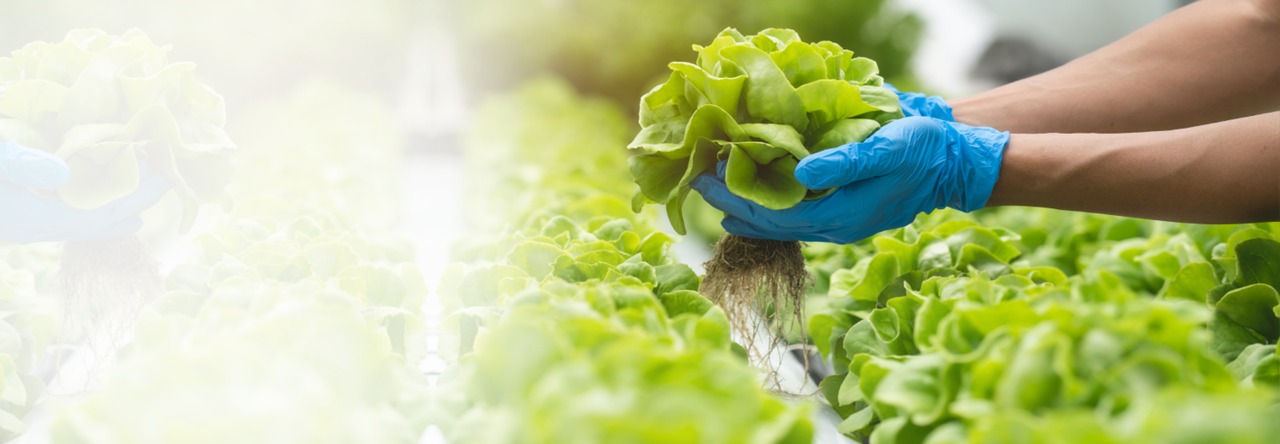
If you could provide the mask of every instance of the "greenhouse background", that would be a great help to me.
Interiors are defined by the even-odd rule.
[[[69,183],[85,203],[129,194],[162,155],[185,180],[143,214],[139,234],[125,239],[0,244],[0,443],[456,443],[1095,442],[1270,443],[1280,434],[1280,293],[1280,224],[1193,225],[1019,207],[922,215],[912,224],[851,245],[808,244],[803,251],[812,280],[802,325],[784,325],[780,344],[741,328],[697,290],[723,215],[693,194],[683,208],[689,234],[678,236],[656,205],[632,211],[637,188],[627,164],[641,96],[667,79],[670,61],[689,61],[723,29],[793,28],[806,41],[828,40],[876,61],[881,75],[898,88],[959,98],[1053,68],[1116,40],[1187,1],[840,0],[682,1],[501,0],[45,0],[0,2],[0,142],[46,144],[61,153],[90,133],[89,158],[69,166],[109,172]]]

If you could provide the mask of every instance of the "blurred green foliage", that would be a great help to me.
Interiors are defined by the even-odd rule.
[[[732,26],[747,34],[773,27],[794,29],[807,41],[829,40],[877,61],[882,72],[890,82],[910,76],[908,64],[923,27],[920,18],[893,7],[888,0],[772,0],[748,2],[725,0],[686,1],[676,0],[652,0],[641,2],[574,0],[474,0],[455,6],[468,79],[482,89],[500,89],[544,72],[560,75],[585,93],[608,96],[631,110],[637,97],[666,78],[668,61],[694,59],[691,43],[708,41],[724,28]]]
[[[692,59],[691,43],[706,41],[728,26],[750,33],[774,26],[795,29],[808,41],[830,40],[876,61],[890,82],[909,82],[908,64],[923,25],[919,18],[893,7],[888,0],[766,0],[753,2],[656,0],[637,2],[574,0],[293,0],[200,2],[193,0],[44,0],[0,2],[0,16],[13,17],[0,31],[0,51],[14,50],[34,40],[55,40],[74,28],[97,27],[114,34],[138,27],[159,42],[173,45],[173,58],[198,62],[202,78],[227,96],[232,110],[261,96],[275,96],[300,80],[319,77],[395,97],[406,83],[425,80],[407,77],[407,57],[428,57],[432,65],[453,70],[453,53],[462,60],[466,82],[482,91],[506,90],[539,75],[556,74],[587,94],[608,96],[630,111],[636,98],[665,78],[666,62]]]
[[[440,379],[446,415],[439,423],[451,443],[812,443],[813,428],[808,405],[787,402],[760,387],[760,374],[745,360],[745,351],[732,343],[726,313],[696,292],[701,279],[668,251],[673,239],[654,228],[658,215],[654,211],[632,212],[628,203],[632,188],[622,147],[628,135],[622,111],[607,101],[581,99],[563,81],[536,81],[515,92],[490,101],[479,111],[465,140],[467,219],[475,234],[458,242],[455,259],[440,283],[439,293],[447,314],[441,353],[455,365]]]
[[[8,18],[0,29],[0,53],[7,53],[35,40],[57,41],[71,29],[91,27],[118,34],[137,27],[161,45],[172,45],[171,59],[196,62],[200,79],[226,96],[229,109],[242,109],[260,97],[281,97],[304,79],[324,78],[364,91],[377,91],[389,98],[403,86],[404,62],[415,25],[425,16],[426,2],[419,0],[225,0],[214,2],[191,0],[44,0],[36,1],[0,1],[0,17]]]

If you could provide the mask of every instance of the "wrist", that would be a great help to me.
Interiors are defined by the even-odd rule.
[[[1062,122],[1045,122],[1042,112],[1046,105],[1038,98],[1043,96],[1037,92],[1037,87],[1030,85],[1033,80],[1025,80],[1020,82],[999,87],[977,95],[954,100],[950,102],[956,122],[975,127],[989,127],[1007,131],[1022,133],[1033,133],[1052,132],[1051,127]]]
[[[1077,174],[1082,164],[1087,164],[1093,155],[1080,150],[1052,149],[1061,145],[1060,134],[1013,134],[1003,156],[998,177],[987,206],[1049,206],[1049,199],[1062,196],[1061,184],[1072,184],[1071,176]],[[1080,135],[1076,137],[1092,137],[1087,135]],[[1077,187],[1081,186],[1077,180]]]
[[[968,98],[954,99],[948,102],[951,107],[955,122],[971,126],[980,125],[977,121],[975,101],[979,100],[969,96]]]
[[[975,127],[1003,127],[1007,124],[999,117],[1000,109],[1007,109],[1009,105],[1001,102],[998,92],[994,90],[984,94],[955,100],[949,102],[956,122]]]
[[[1003,156],[999,175],[987,204],[988,207],[1020,205],[1027,205],[1033,201],[1029,196],[1033,194],[1038,190],[1044,188],[1048,178],[1043,175],[1031,174],[1036,168],[1028,165],[1044,158],[1028,154],[1033,148],[1027,144],[1028,135],[1016,134],[1011,136],[1009,145]]]

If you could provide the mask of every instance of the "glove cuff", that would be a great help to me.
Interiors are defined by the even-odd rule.
[[[945,100],[938,96],[926,96],[925,100],[926,104],[922,107],[922,111],[928,116],[949,122],[955,122],[952,108]]]
[[[915,115],[934,118],[948,122],[956,122],[953,113],[953,109],[940,96],[929,96],[919,93],[900,93],[899,97],[904,113],[911,115]]]
[[[972,127],[958,123],[946,123],[951,135],[948,148],[953,156],[954,164],[952,180],[952,191],[946,201],[946,206],[966,212],[977,210],[985,207],[998,180],[1004,152],[1010,140],[1010,133],[987,127]]]

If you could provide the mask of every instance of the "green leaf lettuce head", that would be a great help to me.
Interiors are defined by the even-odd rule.
[[[58,197],[74,207],[94,208],[129,194],[137,188],[140,175],[150,171],[168,176],[186,208],[182,225],[185,230],[193,221],[198,203],[219,198],[229,176],[229,153],[235,147],[223,129],[225,116],[223,98],[195,78],[193,63],[170,63],[167,58],[168,46],[158,46],[139,30],[132,30],[115,37],[98,30],[71,30],[61,43],[34,42],[0,59],[0,139],[57,154],[66,161],[72,172],[69,180],[58,192]]]
[[[696,63],[672,62],[670,79],[643,96],[638,114],[642,130],[628,146],[634,153],[630,160],[631,171],[641,190],[636,203],[654,202],[666,204],[675,231],[685,233],[681,207],[690,189],[689,184],[699,173],[714,172],[718,161],[726,161],[726,184],[731,192],[771,209],[784,209],[825,193],[807,190],[792,177],[799,160],[817,151],[864,140],[884,123],[902,117],[895,93],[884,87],[876,63],[830,42],[806,43],[791,29],[767,29],[748,37],[731,28],[721,32],[709,46],[693,46],[699,54]]]

